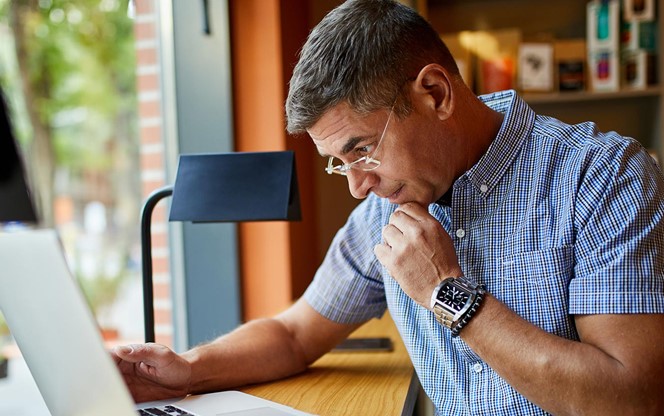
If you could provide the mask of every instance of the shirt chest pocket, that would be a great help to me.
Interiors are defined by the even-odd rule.
[[[568,315],[569,297],[568,288],[574,272],[573,246],[567,246],[561,247],[514,254],[497,259],[496,269],[497,273],[487,282],[491,293],[522,317],[549,332],[572,339],[577,338],[572,317]]]

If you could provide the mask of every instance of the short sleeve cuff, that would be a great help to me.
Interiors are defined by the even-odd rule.
[[[338,292],[329,290],[325,291],[320,288],[314,281],[305,292],[303,296],[306,302],[324,317],[335,322],[345,324],[351,324],[364,322],[374,318],[380,318],[384,313],[387,308],[385,301],[380,299],[371,300],[363,298],[358,299],[357,297],[352,295],[352,291],[344,292]]]
[[[570,294],[570,302],[569,313],[573,315],[592,314],[626,314],[649,313],[664,313],[664,294],[660,293],[642,292],[582,292]]]

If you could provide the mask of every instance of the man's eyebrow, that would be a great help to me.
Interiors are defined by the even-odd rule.
[[[341,150],[341,155],[345,155],[349,153],[354,150],[358,143],[359,143],[366,139],[362,137],[353,137],[348,140],[344,145]]]
[[[348,140],[344,145],[341,150],[340,155],[342,156],[347,154],[353,151],[357,145],[359,143],[365,140],[367,138],[363,137],[353,137]],[[323,153],[319,151],[320,156],[323,157],[330,157],[330,155]]]

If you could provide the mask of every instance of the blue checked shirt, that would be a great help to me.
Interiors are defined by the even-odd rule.
[[[592,122],[571,126],[554,119],[537,115],[512,90],[480,97],[490,107],[505,114],[503,125],[493,143],[477,164],[454,182],[451,206],[429,205],[429,211],[452,237],[464,275],[487,286],[490,293],[521,316],[549,332],[568,339],[578,340],[573,318],[575,314],[640,313],[664,312],[664,225],[664,183],[660,171],[638,142],[612,133],[600,133]],[[388,308],[409,352],[420,382],[441,415],[538,415],[547,414],[522,396],[497,374],[459,338],[451,338],[450,332],[439,325],[431,312],[412,301],[375,258],[373,247],[381,241],[381,231],[396,206],[371,194],[350,216],[346,225],[338,232],[313,282],[304,295],[309,304],[326,317],[337,322],[356,323],[380,316]]]

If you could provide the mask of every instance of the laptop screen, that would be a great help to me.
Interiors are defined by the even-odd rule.
[[[20,222],[25,223],[36,223],[37,219],[27,183],[17,141],[12,127],[8,107],[4,96],[0,89],[0,223]]]

